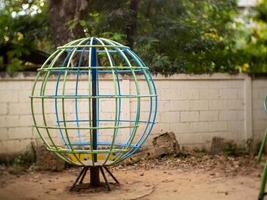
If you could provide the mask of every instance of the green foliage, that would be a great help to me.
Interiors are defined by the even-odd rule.
[[[42,1],[34,1],[30,0],[26,1],[19,0],[11,1],[13,0],[8,0],[3,3],[4,7],[0,9],[0,41],[2,61],[1,63],[0,70],[5,70],[9,72],[22,71],[25,67],[25,62],[22,61],[22,57],[29,55],[29,52],[35,49],[40,49],[49,51],[51,47],[51,42],[50,34],[47,17],[47,11],[46,4]],[[5,63],[3,57],[3,56],[6,56]]]
[[[129,43],[126,30],[133,24],[137,25],[133,33],[134,42],[133,48],[154,72],[168,75],[176,73],[209,73],[220,72],[235,73],[239,71],[246,72],[267,72],[267,0],[263,0],[253,11],[251,15],[240,18],[235,0],[205,0],[201,1],[191,0],[156,0],[138,1],[137,18],[130,6],[133,1],[129,0],[124,1],[118,0],[109,1],[99,0],[90,2],[88,13],[82,20],[73,19],[66,24],[70,29],[75,28],[78,23],[83,29],[86,36],[96,36],[109,38],[125,44]],[[43,0],[8,0],[3,2],[4,7],[0,9],[0,46],[12,43],[14,48],[8,50],[7,56],[0,55],[0,70],[11,72],[23,70],[26,63],[22,61],[22,57],[29,54],[33,49],[40,49],[48,52],[53,48],[50,29],[49,31],[47,2]]]
[[[20,155],[19,155],[14,159],[13,164],[14,167],[20,167],[27,168],[31,166],[35,161],[32,155],[32,154],[25,153]]]
[[[232,142],[227,142],[229,143],[226,143],[224,148],[223,151],[224,155],[229,156],[238,156],[243,155],[248,153],[246,149],[246,148],[240,146]]]
[[[6,67],[6,71],[11,74],[18,71],[23,71],[24,67],[23,62],[17,58],[15,57],[16,58],[12,58],[10,63],[8,63]]]
[[[144,29],[141,37],[137,38],[137,51],[147,59],[148,65],[152,66],[155,71],[163,74],[182,73],[202,73],[225,72],[235,72],[236,70],[232,62],[229,49],[231,44],[230,37],[231,30],[229,26],[233,14],[235,10],[235,6],[234,2],[219,0],[221,1],[209,0],[196,2],[187,0],[181,1],[172,0],[167,4],[162,1],[157,1],[157,5],[150,12],[149,25],[149,29]],[[147,41],[147,47],[143,48],[144,41]]]
[[[191,73],[236,72],[237,70],[234,64],[231,50],[232,40],[232,29],[230,25],[233,19],[233,15],[236,11],[236,6],[235,1],[213,0],[198,1],[192,0],[169,0],[167,3],[163,0],[155,1],[140,1],[139,5],[137,23],[137,31],[134,36],[135,40],[134,49],[144,60],[146,64],[150,66],[155,73],[160,73],[168,75],[175,73]],[[87,31],[88,35],[110,36],[120,42],[127,43],[125,32],[127,25],[134,20],[129,9],[129,1],[122,2],[117,0],[112,6],[100,9],[95,4],[95,11],[90,14],[90,18],[88,23],[83,23]]]
[[[256,14],[255,18],[266,23],[267,23],[267,0],[262,0],[260,4],[257,6],[255,10],[256,10]]]
[[[33,143],[31,143],[24,152],[16,154],[1,154],[0,157],[0,165],[6,166],[12,168],[9,168],[9,172],[13,174],[19,174],[22,172],[24,172],[29,169],[34,167],[36,162],[36,152],[35,147]]]
[[[267,0],[263,0],[255,9],[251,10],[251,14],[240,19],[235,22],[236,30],[236,42],[233,48],[236,55],[236,63],[239,67],[240,71],[246,72],[257,73],[267,72]]]
[[[238,151],[238,148],[236,144],[234,143],[227,143],[223,150],[223,153],[227,156],[236,156]]]

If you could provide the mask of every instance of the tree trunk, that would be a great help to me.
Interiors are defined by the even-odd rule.
[[[85,17],[88,12],[89,4],[88,0],[48,0],[48,15],[50,27],[51,27],[53,40],[56,46],[59,46],[64,44],[70,41],[84,36],[84,32],[79,22],[79,20],[85,19]]]
[[[126,26],[126,34],[128,45],[131,48],[133,48],[134,41],[134,37],[136,32],[137,24],[137,18],[138,4],[138,0],[131,0],[130,4],[131,18]]]

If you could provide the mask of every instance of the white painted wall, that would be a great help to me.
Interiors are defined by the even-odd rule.
[[[258,140],[262,135],[264,130],[267,125],[267,116],[264,112],[263,103],[264,98],[267,93],[267,79],[257,79],[253,80],[245,74],[233,75],[224,74],[202,75],[188,75],[180,74],[169,77],[159,76],[154,76],[155,81],[159,97],[157,124],[153,130],[152,136],[168,131],[173,131],[176,135],[179,141],[182,146],[197,147],[209,147],[213,136],[219,136],[225,138],[232,139],[237,143],[245,145],[247,140],[252,138]],[[35,141],[38,137],[32,127],[32,119],[30,109],[30,95],[34,77],[33,75],[25,77],[22,73],[15,77],[9,77],[5,76],[0,78],[0,153],[13,153],[23,151],[31,141]],[[123,78],[125,90],[131,90],[132,80],[126,77]],[[128,101],[125,105],[130,105],[123,109],[129,112],[124,113],[125,116],[131,116],[130,112],[132,101]],[[103,114],[108,114],[110,105],[107,104],[107,110],[103,109]],[[107,84],[110,78],[106,77]],[[144,112],[146,112],[145,104],[144,106]]]

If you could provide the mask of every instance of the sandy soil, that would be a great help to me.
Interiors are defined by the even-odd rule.
[[[5,171],[0,176],[0,200],[60,200],[71,200],[78,199],[83,200],[87,199],[94,200],[132,200],[136,199],[149,200],[180,200],[250,200],[257,199],[260,177],[262,167],[256,167],[250,163],[255,162],[249,158],[242,158],[229,160],[225,158],[202,158],[182,160],[178,158],[144,162],[130,166],[125,167],[121,166],[114,168],[113,172],[122,184],[118,186],[111,184],[112,191],[108,192],[103,188],[82,190],[79,192],[69,192],[68,190],[78,174],[79,169],[70,169],[63,172],[41,172],[29,171],[21,175],[13,175]]]

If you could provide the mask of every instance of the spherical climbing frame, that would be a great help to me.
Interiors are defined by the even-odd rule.
[[[97,186],[100,182],[99,173],[100,171],[109,191],[110,189],[104,170],[118,183],[116,179],[107,167],[118,163],[131,156],[145,143],[154,125],[157,111],[157,97],[156,88],[148,67],[143,62],[130,48],[114,41],[102,38],[90,37],[76,40],[58,48],[46,61],[38,71],[32,90],[31,99],[31,107],[34,125],[37,132],[49,151],[53,152],[59,157],[70,164],[83,167],[80,174],[72,186],[72,190],[82,183],[89,168],[91,185]]]

